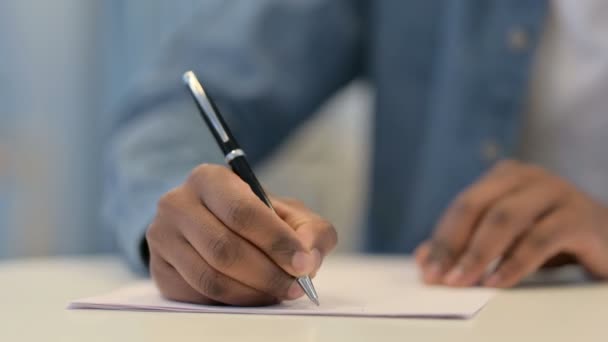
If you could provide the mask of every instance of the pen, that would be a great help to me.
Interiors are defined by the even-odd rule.
[[[182,77],[184,82],[187,86],[198,108],[203,119],[209,128],[223,153],[226,163],[232,168],[233,172],[249,185],[254,193],[274,212],[272,204],[258,180],[248,162],[245,154],[238,144],[219,112],[214,102],[205,91],[193,71],[187,71]],[[297,277],[297,281],[310,300],[318,306],[319,302],[317,293],[309,276]]]

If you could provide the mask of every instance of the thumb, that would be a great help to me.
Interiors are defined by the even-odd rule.
[[[335,247],[337,243],[337,234],[335,229],[332,224],[304,206],[301,202],[292,200],[281,200],[273,202],[278,215],[289,225],[296,231],[296,234],[305,248],[307,248],[316,259],[317,263],[314,274],[319,268],[323,260]]]
[[[297,230],[296,234],[302,242],[310,251],[315,260],[315,266],[312,273],[309,275],[314,278],[321,266],[323,262],[324,257],[331,251],[332,247],[327,247],[325,242],[320,239],[313,226],[308,225],[304,225]]]

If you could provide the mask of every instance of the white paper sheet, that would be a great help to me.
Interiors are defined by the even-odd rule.
[[[69,308],[76,309],[149,310],[155,311],[250,314],[350,316],[385,317],[454,318],[469,319],[482,308],[494,294],[495,290],[479,288],[457,289],[441,287],[429,287],[421,284],[414,264],[408,259],[359,257],[351,258],[340,257],[328,260],[314,281],[321,303],[319,308],[304,298],[273,306],[254,308],[196,305],[169,301],[161,297],[151,281],[141,281],[107,294],[78,300],[71,302]]]

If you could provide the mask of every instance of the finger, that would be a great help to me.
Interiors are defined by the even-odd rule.
[[[151,253],[150,258],[150,269],[151,275],[155,282],[162,296],[168,299],[176,301],[210,305],[217,304],[219,303],[207,297],[195,290],[186,282],[183,279],[173,267],[155,253]]]
[[[279,216],[289,225],[295,230],[298,237],[305,247],[310,250],[315,259],[315,267],[310,276],[314,278],[321,266],[324,258],[334,249],[337,244],[338,239],[336,230],[332,224],[309,209],[302,203],[296,200],[284,199],[275,202],[275,208]]]
[[[414,252],[414,256],[416,265],[417,265],[420,272],[420,276],[423,281],[424,281],[424,266],[425,262],[429,256],[431,249],[430,241],[425,241],[419,245]]]
[[[148,230],[146,237],[151,248],[165,254],[167,260],[175,250],[185,244],[193,246],[201,257],[216,270],[251,287],[278,298],[286,298],[294,281],[293,277],[282,269],[257,248],[230,230],[201,204],[196,195],[188,191],[183,186],[165,194],[159,202],[155,220]]]
[[[295,230],[300,240],[307,249],[312,251],[317,250],[322,258],[328,255],[335,247],[338,241],[337,232],[332,224],[309,209],[300,202],[295,200],[281,200],[275,202],[275,208],[279,216],[291,227]]]
[[[323,221],[318,224],[312,223],[301,226],[296,232],[305,246],[310,246],[310,249],[315,261],[315,265],[310,274],[311,277],[315,277],[321,266],[326,255],[334,248],[336,239],[335,234],[329,233],[334,228],[329,224],[325,224]]]
[[[570,221],[565,210],[557,210],[544,218],[531,229],[524,234],[519,241],[503,259],[494,272],[484,283],[485,286],[494,287],[509,287],[513,286],[519,282],[526,276],[540,268],[545,261],[558,254],[567,243],[569,238],[567,233]]]
[[[278,302],[277,298],[243,284],[235,279],[231,278],[216,270],[212,267],[186,242],[181,247],[173,250],[168,259],[164,254],[163,257],[179,274],[188,284],[191,287],[206,297],[218,302],[231,305],[250,306],[269,304]]]
[[[608,279],[608,255],[606,248],[608,245],[608,237],[605,222],[608,222],[608,208],[602,203],[586,195],[574,197],[568,207],[570,213],[569,236],[568,243],[562,252],[568,256],[555,261],[567,262],[574,260],[579,264],[583,266],[590,275],[598,279]],[[587,221],[591,218],[591,222]]]
[[[205,208],[201,206],[187,210],[187,215],[191,217],[190,223],[182,222],[181,230],[185,238],[203,259],[216,270],[248,286],[281,299],[289,298],[289,292],[295,281],[293,277],[277,265],[265,254],[246,240],[234,233]]]
[[[526,167],[516,161],[501,161],[476,183],[459,195],[448,208],[440,220],[436,230],[431,240],[431,249],[428,257],[424,264],[424,278],[427,283],[436,283],[440,282],[445,273],[451,268],[461,254],[470,238],[477,223],[489,206],[503,196],[519,187],[537,174],[537,169]]]
[[[431,248],[431,242],[427,240],[427,241],[422,242],[416,249],[413,254],[414,254],[415,261],[418,266],[421,267],[423,266],[425,262],[428,258],[430,254]]]
[[[282,268],[289,273],[295,276],[308,274],[314,269],[315,261],[309,250],[304,247],[293,230],[271,210],[255,195],[247,184],[229,170],[221,166],[206,165],[198,168],[193,174],[188,181],[196,189],[204,205],[222,222],[235,233],[247,240],[260,249]]]
[[[544,178],[543,181],[534,181],[504,196],[495,202],[486,212],[462,255],[457,263],[444,279],[444,284],[452,286],[470,286],[481,280],[491,263],[498,259],[521,235],[525,230],[530,228],[544,215],[549,215],[550,211],[555,209],[564,196],[566,192],[550,178]]]

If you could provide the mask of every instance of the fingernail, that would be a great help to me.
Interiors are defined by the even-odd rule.
[[[426,269],[424,273],[424,278],[425,282],[430,283],[436,283],[439,279],[441,277],[442,269],[440,264],[435,262],[432,262]]]
[[[292,266],[298,275],[306,275],[310,273],[314,268],[316,264],[316,260],[315,256],[310,253],[300,252],[296,252],[292,259]]]
[[[458,266],[452,270],[448,273],[444,279],[444,283],[448,285],[453,286],[458,285],[462,280],[464,276],[464,270],[462,266]]]
[[[497,287],[500,283],[502,279],[500,275],[497,273],[493,273],[484,283],[484,285],[488,287]]]
[[[287,295],[289,300],[290,299],[296,299],[301,297],[305,294],[303,290],[296,280],[294,281],[290,287],[289,287]]]

